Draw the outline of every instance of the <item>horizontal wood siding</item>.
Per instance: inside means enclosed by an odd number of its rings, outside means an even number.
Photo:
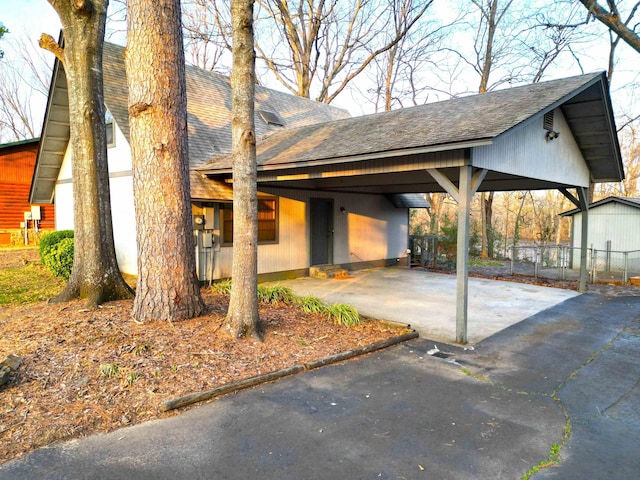
[[[497,138],[493,145],[474,148],[472,152],[472,166],[525,177],[560,183],[566,185],[588,187],[590,179],[589,171],[587,166],[568,126],[560,110],[556,108],[554,116],[554,130],[560,133],[559,137],[550,141],[546,141],[546,131],[543,127],[543,116],[538,116],[506,133]]]
[[[33,142],[0,149],[0,229],[20,229],[20,223],[24,221],[24,212],[31,211],[31,205],[28,200],[33,171],[38,147],[38,142]],[[55,227],[54,205],[41,205],[41,212],[42,219],[39,225],[41,229],[51,229]]]

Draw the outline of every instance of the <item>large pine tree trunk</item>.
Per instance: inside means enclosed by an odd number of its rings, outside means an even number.
[[[233,285],[227,318],[232,332],[237,338],[248,336],[260,338],[257,292],[257,191],[256,144],[254,118],[255,60],[253,33],[253,0],[232,0],[231,4],[233,39],[233,62],[231,78],[232,102],[232,136],[233,182],[234,197],[233,204],[233,246],[232,275]]]
[[[63,64],[68,84],[74,213],[74,259],[72,272],[65,289],[51,302],[63,302],[78,297],[87,299],[88,306],[94,306],[107,301],[132,297],[132,292],[121,276],[116,259],[112,228],[103,99],[102,56],[106,17],[107,0],[63,1],[49,0],[60,17],[63,26],[64,46],[60,46],[49,36],[43,35],[40,42],[42,47],[54,53]]]
[[[138,321],[166,320],[171,321],[191,318],[201,314],[204,307],[195,270],[195,256],[191,216],[188,153],[185,65],[179,0],[129,0],[127,17],[128,25],[128,37],[125,57],[129,97],[129,113],[138,255],[138,283],[132,316]]]

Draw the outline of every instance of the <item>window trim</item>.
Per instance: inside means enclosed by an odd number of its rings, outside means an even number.
[[[275,219],[274,218],[275,226],[275,240],[259,240],[258,245],[279,244],[279,219],[280,215],[279,208],[279,196],[272,196],[260,195],[258,198],[258,202],[263,201],[274,201]],[[232,210],[234,205],[230,202],[225,203],[221,203],[219,209],[220,241],[220,245],[224,247],[232,247],[234,243],[225,241],[225,224],[224,211],[228,209],[224,207],[231,207]],[[231,223],[232,227],[233,223]]]
[[[115,125],[116,127],[115,121],[110,111],[105,107],[105,130],[106,144],[107,148],[112,148],[116,146],[116,130]],[[109,128],[111,128],[112,134],[112,142],[108,142],[108,134],[107,132]]]

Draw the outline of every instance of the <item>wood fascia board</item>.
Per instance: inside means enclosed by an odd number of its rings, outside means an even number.
[[[258,172],[283,169],[302,168],[317,166],[331,165],[343,163],[364,161],[398,157],[441,152],[453,150],[461,150],[481,146],[485,146],[493,144],[493,138],[486,138],[476,140],[440,145],[385,151],[366,154],[345,156],[326,159],[310,160],[304,161],[273,164],[259,165],[257,167]],[[232,167],[226,167],[218,169],[199,168],[198,172],[210,175],[223,175],[232,173]]]

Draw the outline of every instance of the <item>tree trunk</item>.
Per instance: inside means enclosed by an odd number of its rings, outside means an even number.
[[[231,0],[233,43],[233,62],[231,78],[232,104],[232,147],[233,169],[233,243],[232,276],[233,284],[227,318],[231,331],[238,338],[249,336],[260,339],[257,291],[257,189],[256,144],[254,116],[255,62],[253,31],[253,0]]]
[[[204,308],[195,271],[195,258],[191,214],[189,177],[185,66],[179,0],[159,0],[152,2],[141,0],[129,0],[127,18],[128,25],[127,46],[125,57],[129,98],[129,117],[138,254],[138,283],[132,316],[138,321],[166,320],[170,321],[186,319],[200,315]]]
[[[72,273],[66,286],[61,293],[50,301],[54,303],[67,301],[78,297],[87,299],[87,306],[95,306],[107,301],[132,297],[132,291],[124,281],[117,265],[113,236],[107,157],[103,92],[102,56],[106,17],[107,0],[63,1],[49,0],[60,17],[63,26],[64,46],[60,46],[49,36],[43,35],[40,41],[42,47],[54,53],[64,67],[69,93],[70,143],[72,151],[72,172],[74,211],[74,259]]]

